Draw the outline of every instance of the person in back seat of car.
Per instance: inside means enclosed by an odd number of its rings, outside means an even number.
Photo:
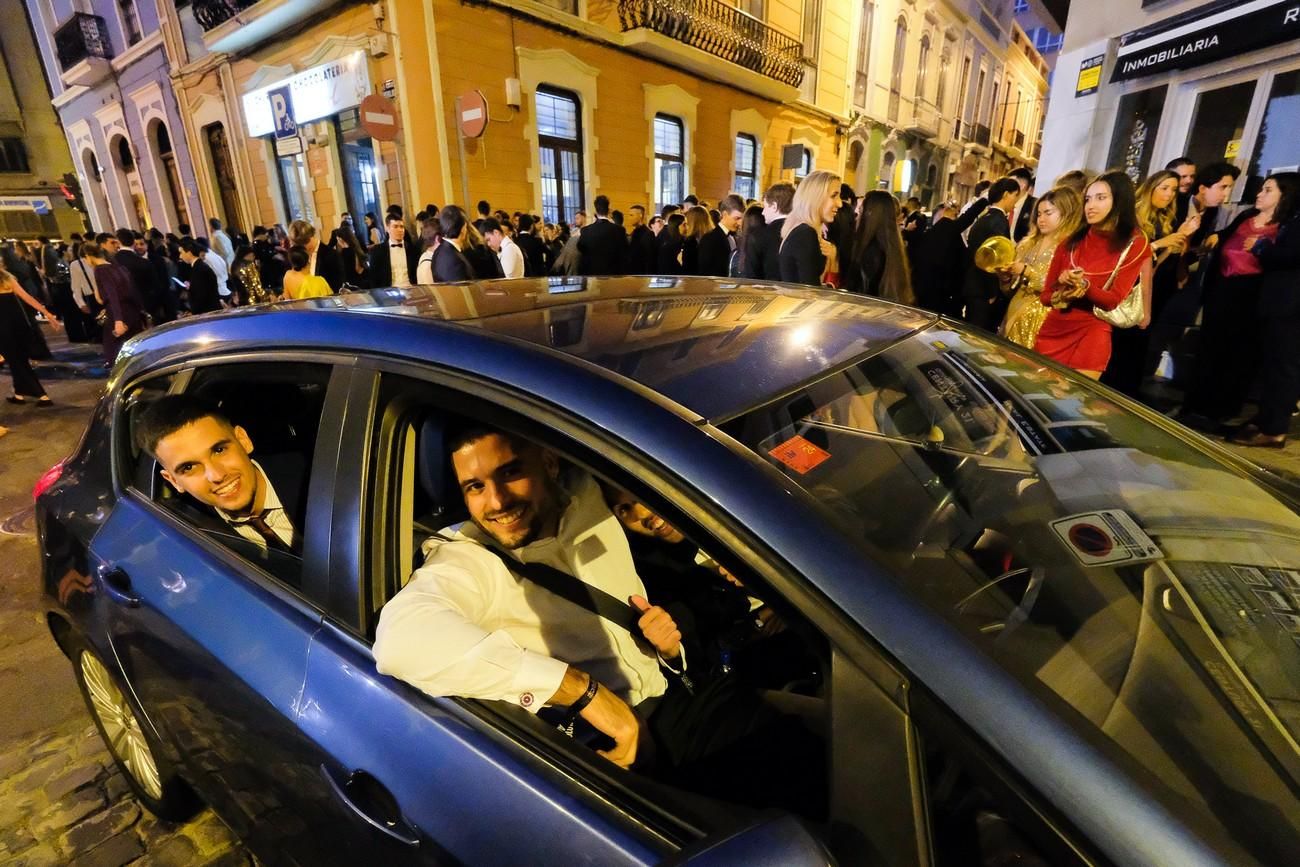
[[[300,551],[300,542],[291,514],[261,465],[249,457],[255,448],[246,431],[229,420],[215,405],[193,395],[170,395],[152,402],[143,409],[136,427],[136,444],[158,461],[161,476],[178,491],[208,507],[243,538],[262,547],[287,552]]]

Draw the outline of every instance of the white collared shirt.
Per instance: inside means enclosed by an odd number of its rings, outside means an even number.
[[[218,292],[221,297],[228,297],[231,293],[227,283],[228,277],[228,268],[224,259],[213,251],[209,250],[204,253],[203,260],[212,268],[217,279]]]
[[[434,696],[454,696],[508,701],[535,713],[558,689],[569,664],[587,673],[632,705],[664,693],[668,685],[654,649],[624,629],[581,609],[509,570],[499,556],[483,547],[484,533],[470,522],[454,532],[443,531],[455,541],[430,538],[422,547],[426,561],[382,610],[373,650],[378,671],[401,679]],[[522,562],[540,562],[571,574],[623,601],[646,590],[636,573],[625,532],[606,505],[596,482],[587,473],[575,472],[569,477],[571,498],[561,518],[557,535],[507,553]]]
[[[508,236],[503,236],[501,248],[498,254],[505,277],[510,278],[516,278],[523,277],[525,273],[525,267],[524,258],[521,250],[515,242]]]
[[[395,287],[409,287],[411,283],[405,246],[401,244],[395,245],[390,241],[388,246],[391,272],[391,284]]]
[[[293,548],[295,528],[274,487],[259,463],[252,461],[259,475],[261,483],[265,485],[265,495],[263,507],[264,520],[276,535],[286,546]],[[260,532],[245,522],[248,517],[235,515],[216,507],[217,514],[232,526],[241,537],[262,547],[267,547],[267,540]]]

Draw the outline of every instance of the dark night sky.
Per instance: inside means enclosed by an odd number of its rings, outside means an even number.
[[[1043,0],[1044,5],[1063,31],[1065,27],[1067,14],[1070,4],[1070,0]]]

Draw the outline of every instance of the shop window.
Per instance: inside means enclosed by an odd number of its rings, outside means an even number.
[[[0,143],[0,172],[7,173],[26,173],[30,171],[25,144],[21,138],[1,138]]]
[[[1254,79],[1240,83],[1198,93],[1185,153],[1198,166],[1224,160],[1235,163],[1239,157],[1246,121],[1257,83]]]
[[[1245,182],[1238,185],[1241,203],[1251,203],[1264,181],[1270,174],[1282,171],[1297,171],[1300,155],[1295,143],[1300,141],[1300,69],[1276,75],[1273,82]]]
[[[360,225],[364,214],[369,213],[380,214],[382,210],[380,199],[374,147],[372,140],[362,128],[358,109],[349,109],[340,113],[335,119],[348,212],[353,215],[354,225]]]
[[[863,6],[861,25],[859,34],[853,106],[866,110],[869,96],[869,69],[870,51],[874,12],[874,2],[865,2]]]
[[[757,141],[754,136],[742,133],[737,136],[735,143],[735,175],[733,187],[736,193],[747,199],[754,199],[758,198],[757,181],[757,156],[758,150]]]
[[[1148,174],[1151,158],[1151,151],[1161,119],[1168,86],[1163,86],[1123,95],[1120,100],[1106,165],[1119,168],[1137,183]]]
[[[575,93],[544,86],[537,89],[534,100],[538,133],[543,217],[548,222],[569,222],[575,212],[581,209],[585,200],[582,153],[582,137],[580,103]]]
[[[661,213],[664,205],[681,203],[685,197],[685,168],[684,125],[680,118],[663,114],[656,114],[653,125],[655,156],[655,189],[656,207]]]

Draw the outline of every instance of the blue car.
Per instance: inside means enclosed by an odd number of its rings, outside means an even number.
[[[150,331],[127,344],[78,449],[41,479],[36,493],[49,631],[70,660],[93,718],[140,800],[157,815],[180,820],[207,803],[268,863],[348,864],[1285,864],[1300,852],[1300,526],[1297,487],[1098,385],[1002,340],[920,311],[838,292],[721,279],[553,278],[377,290],[189,319]],[[510,703],[432,696],[377,671],[372,649],[380,612],[421,562],[421,542],[458,517],[459,493],[446,481],[444,433],[451,420],[483,422],[526,437],[638,499],[713,558],[776,625],[712,647],[697,664],[710,678],[738,678],[800,714],[825,760],[794,767],[780,742],[701,790],[608,762],[585,741]],[[142,411],[161,396],[184,393],[215,403],[245,433],[302,537],[296,546],[259,545],[178,491],[134,440]],[[802,803],[764,804],[746,779],[768,790],[816,790]]]

